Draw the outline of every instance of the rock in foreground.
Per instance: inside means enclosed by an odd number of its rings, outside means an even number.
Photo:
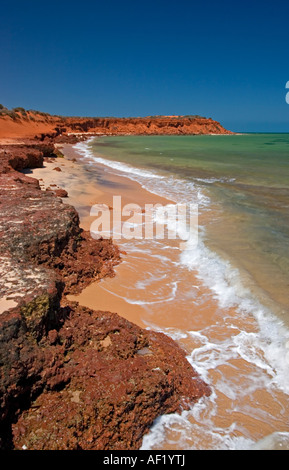
[[[183,351],[165,335],[144,330],[113,313],[94,311],[67,302],[65,294],[79,292],[88,284],[105,276],[114,275],[113,267],[120,261],[119,249],[109,240],[94,240],[80,228],[78,215],[74,208],[64,204],[54,193],[41,191],[38,181],[21,174],[16,170],[31,166],[41,166],[44,158],[53,157],[53,146],[33,145],[11,147],[0,148],[0,247],[1,269],[0,336],[0,449],[136,449],[140,447],[143,435],[160,414],[178,411],[191,405],[195,400],[211,392],[187,361]]]
[[[209,394],[209,389],[200,379],[187,362],[183,351],[170,339],[162,334],[145,331],[115,314],[107,312],[97,312],[77,306],[69,306],[70,314],[60,331],[52,331],[44,341],[47,360],[47,364],[43,372],[45,380],[45,390],[31,405],[30,409],[24,412],[13,427],[13,441],[16,449],[24,448],[42,450],[47,449],[60,450],[75,449],[91,450],[136,449],[140,447],[143,435],[158,415],[181,410],[205,394]],[[49,346],[49,338],[54,344]]]

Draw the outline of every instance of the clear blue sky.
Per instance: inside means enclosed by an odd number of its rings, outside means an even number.
[[[38,0],[14,1],[1,0],[0,13],[0,102],[9,108],[19,106],[29,109],[36,109],[54,114],[86,116],[142,116],[158,114],[198,114],[218,120],[226,127],[235,131],[289,131],[289,106],[285,100],[285,86],[289,78],[289,2],[284,0],[266,1],[214,1],[166,0],[128,1],[88,0],[84,2],[63,0],[42,2]]]

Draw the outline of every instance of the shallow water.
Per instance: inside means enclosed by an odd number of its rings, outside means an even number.
[[[287,294],[289,274],[289,134],[250,134],[252,135],[214,136],[199,136],[107,137],[93,142],[93,150],[111,161],[112,168],[122,171],[143,183],[149,189],[184,203],[193,202],[198,203],[200,213],[210,210],[205,221],[207,245],[226,256],[247,274],[247,282],[251,281],[250,288],[258,289],[263,301],[273,308],[289,325],[289,298]]]
[[[142,321],[147,327],[162,331],[174,338],[185,350],[192,365],[211,386],[213,391],[212,396],[201,401],[188,412],[160,417],[144,441],[143,449],[229,449],[250,448],[256,441],[274,432],[288,432],[289,356],[288,305],[288,251],[289,226],[287,213],[289,188],[288,165],[289,135],[266,135],[240,136],[130,137],[107,137],[76,146],[89,166],[92,174],[97,165],[138,181],[144,187],[177,203],[197,203],[199,222],[198,244],[188,242],[181,248],[178,240],[122,240],[118,242],[128,255],[117,269],[118,276],[95,286],[98,293],[110,292],[130,305],[140,308]]]

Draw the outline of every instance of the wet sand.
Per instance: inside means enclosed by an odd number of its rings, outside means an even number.
[[[96,217],[90,215],[91,207],[96,204],[104,204],[111,208],[113,204],[113,195],[121,196],[122,206],[133,202],[144,208],[146,204],[160,204],[165,205],[173,202],[151,193],[145,189],[137,182],[123,176],[111,174],[107,168],[94,163],[94,171],[90,172],[89,166],[81,160],[72,145],[66,144],[60,147],[66,158],[58,158],[53,162],[45,162],[44,167],[28,170],[27,173],[40,180],[41,188],[64,189],[68,192],[68,197],[62,199],[63,203],[73,205],[79,214],[81,227],[85,230],[90,230]],[[124,298],[129,297],[130,287],[142,281],[155,267],[151,266],[146,254],[146,247],[150,245],[150,241],[143,241],[141,249],[143,253],[138,252],[136,256],[132,253],[128,254],[126,250],[126,240],[116,240],[115,242],[122,252],[122,262],[115,268],[116,274],[115,278],[104,279],[89,286],[79,296],[70,296],[69,299],[77,301],[82,305],[93,309],[114,311],[142,327],[146,327],[156,317],[150,313],[157,308],[159,327],[178,328],[201,327],[203,322],[198,306],[195,313],[193,322],[188,320],[186,312],[188,310],[186,305],[178,306],[177,310],[168,311],[166,303],[156,302],[155,307],[128,303]],[[151,289],[140,289],[140,295],[133,300],[133,302],[143,301],[148,302],[153,301]],[[176,263],[179,255],[178,244],[175,240],[170,240],[173,257]],[[164,291],[164,298],[169,297],[170,293],[167,286],[169,282],[167,276],[164,282],[160,281],[161,287]],[[215,302],[211,306],[206,305],[206,323],[214,310],[218,308]],[[193,284],[197,290],[202,289],[204,295],[205,289],[195,277]],[[164,254],[162,249],[157,248],[154,256],[161,258]],[[175,270],[170,272],[170,278],[174,280],[178,274],[178,266]],[[190,272],[189,280],[191,288],[192,275]],[[56,166],[60,168],[61,172],[55,170]]]
[[[62,198],[63,203],[73,205],[76,209],[80,218],[80,226],[89,232],[96,217],[90,215],[91,207],[96,204],[104,204],[111,208],[113,204],[113,195],[121,196],[122,206],[132,203],[137,203],[142,209],[147,204],[160,204],[165,205],[173,201],[155,195],[142,188],[140,184],[124,177],[111,174],[100,165],[94,165],[95,169],[91,174],[88,166],[79,161],[79,155],[69,143],[60,147],[66,158],[58,158],[52,162],[45,162],[44,167],[25,171],[25,173],[38,179],[42,190],[50,189],[65,189],[69,197]],[[142,327],[146,326],[143,320],[144,309],[137,305],[131,305],[121,298],[117,292],[111,293],[111,287],[117,287],[121,278],[125,278],[128,284],[134,285],[135,281],[135,273],[128,272],[126,264],[127,254],[123,251],[121,264],[115,268],[116,276],[113,280],[107,279],[94,283],[76,297],[70,295],[69,299],[78,301],[81,305],[98,310],[106,310],[115,312]],[[138,266],[138,270],[144,273],[144,266]],[[116,244],[121,247],[121,240],[116,240]],[[55,170],[58,166],[61,170],[60,172]]]
[[[288,396],[272,384],[270,369],[263,366],[264,354],[260,347],[260,367],[250,356],[250,351],[258,336],[258,324],[252,316],[245,316],[233,309],[221,309],[212,292],[205,288],[195,273],[186,269],[180,269],[179,262],[180,250],[175,240],[157,243],[146,240],[134,241],[120,240],[116,242],[122,251],[122,263],[115,268],[116,276],[92,284],[79,295],[68,298],[92,309],[112,311],[143,327],[156,329],[172,336],[185,350],[189,359],[213,389],[213,394],[205,403],[183,419],[175,418],[162,430],[163,434],[156,444],[146,440],[146,448],[165,449],[181,449],[194,448],[207,449],[236,447],[239,438],[243,444],[255,442],[272,432],[289,430],[287,417],[289,413]],[[108,167],[94,164],[91,168],[88,161],[83,162],[70,144],[62,147],[65,158],[45,164],[45,168],[31,170],[31,175],[42,180],[42,188],[55,184],[68,192],[69,198],[63,198],[63,202],[73,205],[79,213],[82,228],[89,230],[95,218],[90,216],[90,209],[95,204],[105,204],[112,207],[113,195],[121,195],[123,204],[134,202],[143,208],[146,203],[160,203],[164,205],[171,202],[146,191],[140,184],[125,177],[112,174]],[[53,170],[57,166],[61,168],[61,173]]]

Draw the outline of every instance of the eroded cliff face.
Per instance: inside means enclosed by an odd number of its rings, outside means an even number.
[[[207,134],[232,134],[218,122],[210,118],[206,118],[198,116],[159,116],[128,118],[116,118],[112,117],[104,118],[66,117],[45,115],[32,112],[26,112],[26,114],[18,112],[11,115],[0,115],[0,138],[17,137],[32,137],[37,136],[43,140],[48,137],[55,139],[60,136],[63,138],[75,133],[80,134],[82,133],[96,135],[177,135]]]
[[[214,120],[200,117],[181,117],[177,116],[171,117],[161,116],[159,117],[129,118],[114,118],[76,119],[67,118],[65,123],[66,125],[66,132],[89,132],[98,134],[103,133],[110,135],[179,135],[204,134],[230,134],[231,132],[226,130],[221,124]]]
[[[38,181],[18,172],[22,168],[41,167],[44,158],[56,158],[54,144],[44,145],[29,141],[22,145],[1,146],[0,151],[0,265],[1,273],[0,318],[0,449],[138,449],[143,436],[158,415],[186,408],[201,397],[210,393],[209,388],[187,362],[184,352],[174,342],[164,335],[144,330],[113,313],[89,310],[66,300],[66,294],[80,292],[86,285],[105,276],[114,276],[114,265],[120,262],[120,250],[109,240],[94,240],[80,228],[78,214],[74,208],[66,204],[52,192],[42,192]]]

